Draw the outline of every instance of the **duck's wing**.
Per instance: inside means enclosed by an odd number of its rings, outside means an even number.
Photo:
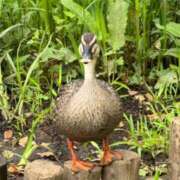
[[[78,92],[79,88],[82,86],[83,82],[83,80],[75,80],[63,86],[62,87],[59,92],[58,94],[59,94],[56,101],[56,111],[58,111],[58,113],[61,112],[61,111],[63,108],[69,101],[74,94]]]
[[[105,91],[109,92],[110,95],[117,100],[121,101],[120,100],[120,98],[118,94],[110,84],[104,81],[100,80],[98,80],[98,83],[102,89],[107,90]]]
[[[122,100],[121,100],[119,95],[114,89],[111,85],[104,81],[100,80],[98,80],[98,83],[100,87],[108,92],[109,96],[106,98],[110,98],[107,100],[110,105],[110,108],[105,112],[103,113],[105,113],[108,120],[111,120],[111,124],[113,121],[114,123],[109,125],[109,126],[111,130],[111,125],[114,125],[115,128],[118,124],[121,119],[122,121],[123,111],[124,113],[123,104]]]

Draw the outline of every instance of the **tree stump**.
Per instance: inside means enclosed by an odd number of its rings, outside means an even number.
[[[175,117],[173,121],[170,130],[170,139],[169,156],[169,180],[180,180],[180,117]]]
[[[28,163],[26,167],[25,168],[24,176],[24,180],[63,180],[63,168],[59,165],[56,163],[52,161],[46,160],[35,160],[35,161]]]
[[[7,180],[7,164],[5,159],[1,156],[0,157],[0,180]]]
[[[123,160],[115,160],[109,165],[104,167],[102,175],[102,180],[139,180],[139,173],[138,175],[140,163],[140,158],[135,152],[122,150],[121,152],[122,152],[124,156]]]
[[[80,172],[76,173],[72,172],[71,167],[71,161],[66,161],[64,164],[64,169],[59,165],[56,163],[52,161],[46,160],[36,160],[30,163],[28,163],[25,169],[24,176],[24,180],[139,180],[138,169],[139,171],[140,160],[139,156],[134,152],[130,151],[126,151],[124,150],[121,152],[125,155],[123,160],[114,160],[110,165],[102,167],[98,166],[94,167],[93,169],[89,171],[81,170]]]
[[[81,170],[81,171],[77,173],[73,173],[71,169],[71,161],[66,161],[64,164],[64,179],[62,180],[100,180],[101,178],[101,172],[102,168],[98,166],[95,167],[90,171]]]

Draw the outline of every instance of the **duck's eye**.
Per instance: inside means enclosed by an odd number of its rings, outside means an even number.
[[[83,47],[81,43],[79,46],[79,52],[81,56],[83,53]]]
[[[100,52],[100,48],[98,44],[94,44],[91,51],[94,56],[98,57]]]

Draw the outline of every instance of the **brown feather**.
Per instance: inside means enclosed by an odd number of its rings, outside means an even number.
[[[80,141],[84,141],[101,139],[110,134],[113,130],[118,124],[121,119],[122,113],[121,105],[119,97],[112,87],[105,82],[97,79],[95,81],[86,85],[83,85],[84,80],[77,80],[71,83],[64,86],[59,93],[60,93],[56,103],[56,107],[55,111],[57,127],[60,134],[63,134],[73,140]]]

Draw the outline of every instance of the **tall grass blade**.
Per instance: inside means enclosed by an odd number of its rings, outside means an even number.
[[[15,74],[16,72],[17,74],[16,68],[12,59],[10,55],[9,54],[8,52],[6,55],[7,56],[7,60],[12,68]]]
[[[35,70],[37,66],[39,62],[39,61],[42,56],[46,51],[50,44],[51,43],[52,35],[51,35],[48,42],[46,46],[39,54],[31,65],[26,76],[26,78],[22,87],[22,91],[20,95],[20,97],[18,103],[16,107],[16,112],[18,109],[18,114],[21,114],[21,112],[23,104],[23,100],[25,91],[29,80],[31,75],[34,70],[34,68]]]
[[[0,0],[0,18],[2,16],[2,12],[3,0]]]
[[[52,15],[51,0],[41,0],[40,3],[40,8],[44,11],[40,11],[40,14],[41,18],[44,22],[46,30],[48,33],[52,33],[54,29],[54,23]]]
[[[18,24],[20,23],[13,25],[9,27],[0,33],[0,38],[2,38],[9,32],[17,28],[18,27],[22,26],[22,24]]]

